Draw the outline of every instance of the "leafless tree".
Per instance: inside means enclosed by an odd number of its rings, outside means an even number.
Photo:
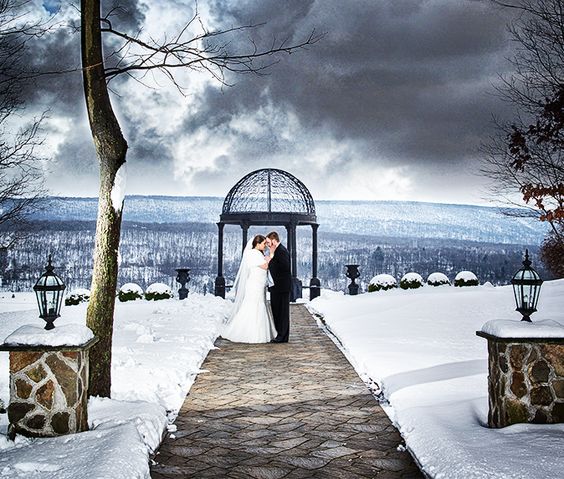
[[[0,0],[0,248],[10,248],[25,234],[27,224],[26,219],[31,211],[37,207],[38,199],[45,195],[42,172],[36,150],[42,141],[38,134],[42,116],[22,126],[16,126],[25,105],[21,93],[24,83],[31,80],[33,76],[25,61],[25,57],[29,40],[40,36],[48,29],[48,25],[27,20],[31,5],[28,0]]]
[[[564,245],[564,159],[563,155],[564,137],[564,0],[517,0],[513,1],[491,0],[497,5],[512,12],[514,16],[508,27],[515,48],[511,61],[513,68],[511,74],[502,78],[498,93],[514,107],[515,114],[512,120],[498,123],[498,135],[484,146],[485,158],[481,172],[491,179],[491,192],[497,199],[501,198],[510,203],[517,192],[527,205],[532,214],[551,225],[551,246],[555,241]]]
[[[205,29],[197,10],[178,33],[160,40],[142,37],[142,32],[133,36],[119,29],[113,22],[112,12],[102,16],[100,0],[81,0],[81,42],[84,91],[91,130],[100,166],[100,186],[93,277],[90,302],[87,313],[87,324],[100,340],[92,351],[92,364],[90,370],[90,395],[109,396],[111,383],[111,354],[114,308],[118,271],[118,256],[123,200],[117,194],[116,178],[120,178],[128,147],[111,104],[107,83],[118,75],[127,75],[143,83],[146,72],[159,70],[182,92],[183,88],[175,73],[181,70],[206,71],[221,83],[228,84],[227,73],[261,74],[284,54],[288,54],[315,44],[321,37],[314,32],[294,44],[287,39],[275,40],[263,48],[251,41],[247,51],[236,51],[228,36],[238,33],[250,33],[260,25],[249,25],[214,31]],[[107,57],[103,55],[103,33],[107,42],[117,46]],[[193,35],[194,27],[198,27],[200,33]]]

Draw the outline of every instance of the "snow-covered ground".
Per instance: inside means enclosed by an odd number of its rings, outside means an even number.
[[[441,286],[407,290],[381,291],[352,297],[326,291],[309,305],[311,310],[321,313],[328,326],[342,344],[345,352],[361,376],[372,379],[380,385],[389,404],[386,410],[402,433],[408,446],[426,473],[435,478],[464,479],[533,479],[564,478],[564,425],[543,425],[521,424],[501,429],[488,429],[487,424],[487,342],[474,334],[488,321],[495,319],[521,319],[516,312],[511,287],[495,287],[487,286],[460,288]],[[542,288],[538,312],[532,316],[533,322],[551,319],[564,325],[564,280],[545,282]]]
[[[329,327],[342,343],[347,355],[360,374],[379,383],[390,404],[386,408],[426,473],[435,478],[468,479],[561,478],[564,467],[564,425],[518,425],[496,430],[487,428],[487,342],[474,334],[486,322],[493,319],[520,319],[514,310],[512,289],[488,287],[458,288],[442,286],[407,290],[382,291],[353,297],[326,291],[308,306],[322,314]],[[0,416],[0,477],[61,479],[88,478],[132,479],[149,477],[148,456],[157,446],[165,429],[179,408],[218,332],[230,303],[212,296],[189,295],[188,300],[142,301],[116,304],[112,399],[94,399],[89,402],[90,432],[49,439],[28,439],[18,436],[14,444],[6,439],[7,416]],[[33,294],[0,294],[0,340],[24,324],[41,325]],[[538,312],[533,315],[533,321],[553,319],[564,325],[564,280],[544,283]],[[55,326],[84,323],[86,304],[65,308]],[[8,353],[0,353],[0,398],[8,402]]]
[[[88,405],[90,431],[78,434],[48,439],[28,439],[17,435],[15,444],[6,438],[7,414],[0,415],[0,477],[16,478],[75,479],[79,478],[132,479],[149,477],[149,455],[159,444],[163,433],[174,418],[182,403],[218,333],[229,306],[228,302],[210,295],[190,294],[188,300],[140,301],[123,303],[117,302],[114,328],[112,399],[93,398]],[[0,296],[0,341],[25,323],[43,327],[33,293],[16,293],[15,298],[3,292]],[[76,306],[63,307],[62,316],[55,323],[55,332],[64,325],[85,323],[86,303]],[[0,356],[0,397],[7,406],[9,399],[9,376],[8,353],[2,352]]]

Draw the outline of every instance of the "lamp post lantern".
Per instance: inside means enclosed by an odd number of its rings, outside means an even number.
[[[516,311],[520,312],[523,316],[522,321],[531,322],[530,315],[538,310],[536,308],[539,297],[540,289],[543,281],[535,270],[531,266],[531,262],[529,259],[528,250],[526,250],[522,268],[516,272],[511,281],[513,288],[516,305]]]
[[[54,273],[54,269],[51,263],[51,255],[49,255],[46,270],[41,276],[33,288],[36,295],[40,312],[40,317],[46,321],[45,329],[49,330],[54,328],[54,322],[59,316],[63,298],[63,293],[66,287],[62,280]]]

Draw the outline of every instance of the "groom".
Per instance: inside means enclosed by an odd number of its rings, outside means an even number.
[[[270,250],[271,259],[268,266],[274,285],[269,288],[270,293],[272,313],[278,336],[270,341],[274,343],[283,343],[288,342],[289,336],[289,310],[291,281],[290,258],[289,251],[280,243],[279,234],[274,231],[269,233],[266,237],[267,244]]]

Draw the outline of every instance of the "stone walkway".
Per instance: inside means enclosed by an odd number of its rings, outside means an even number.
[[[184,403],[176,422],[178,430],[164,440],[155,458],[156,463],[151,469],[152,479],[203,478],[287,478],[418,478],[423,477],[404,448],[402,439],[382,409],[346,359],[333,343],[318,327],[304,306],[291,306],[291,334],[289,344],[238,345],[221,339],[216,342],[217,349],[210,352],[202,367],[209,372],[199,375]]]

